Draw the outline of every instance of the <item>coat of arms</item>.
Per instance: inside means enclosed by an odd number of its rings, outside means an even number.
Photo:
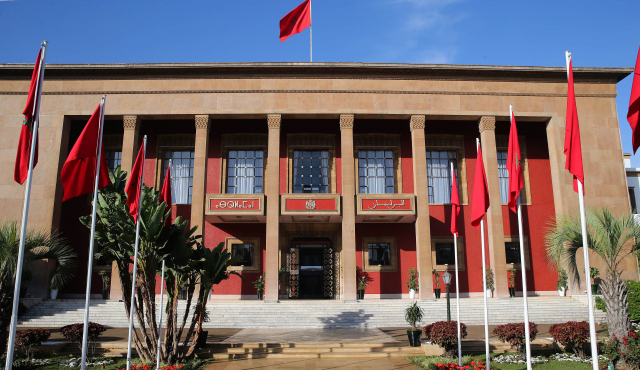
[[[313,200],[311,199],[306,202],[306,209],[309,210],[314,210],[316,207],[316,202]]]

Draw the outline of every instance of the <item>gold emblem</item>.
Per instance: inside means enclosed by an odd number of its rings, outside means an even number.
[[[316,207],[316,202],[313,200],[309,199],[306,203],[306,209],[309,210],[314,210]]]

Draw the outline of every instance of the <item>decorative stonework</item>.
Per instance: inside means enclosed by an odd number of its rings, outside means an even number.
[[[271,114],[267,116],[267,124],[269,129],[279,129],[281,125],[281,115],[277,114]]]
[[[353,129],[354,123],[354,115],[340,115],[340,128],[343,129]]]
[[[400,148],[400,134],[358,134],[354,136],[354,148],[360,148],[375,147],[379,148],[386,147],[393,147]]]
[[[231,147],[243,147],[247,148],[260,147],[267,147],[268,143],[268,134],[221,134],[222,141],[222,145],[224,148]]]
[[[198,129],[209,129],[211,120],[209,115],[196,115],[195,118],[195,128]]]
[[[288,140],[288,145],[290,148],[299,147],[308,147],[329,148],[333,149],[335,144],[335,135],[331,134],[287,134]]]
[[[496,125],[496,118],[493,116],[484,116],[480,118],[479,123],[479,132],[481,133],[486,130],[491,130],[495,131]]]
[[[423,115],[412,115],[410,119],[410,130],[412,131],[415,129],[424,129],[425,127],[425,116]]]
[[[173,134],[171,135],[158,135],[157,144],[159,148],[175,147],[176,148],[186,148],[184,147],[195,148],[195,134]]]
[[[139,130],[141,125],[141,120],[139,116],[124,116],[123,119],[123,126],[125,130]]]
[[[456,149],[463,149],[464,135],[425,135],[425,147],[430,148],[449,149],[447,148]]]

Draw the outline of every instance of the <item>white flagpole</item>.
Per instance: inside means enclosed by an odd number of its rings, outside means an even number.
[[[17,321],[17,317],[19,304],[24,255],[25,241],[27,230],[28,211],[29,209],[33,167],[34,157],[37,140],[41,94],[46,58],[47,41],[43,41],[42,46],[42,56],[40,60],[38,79],[36,86],[36,91],[37,97],[33,115],[34,119],[28,173],[25,190],[25,196],[21,226],[20,243],[15,278],[12,317],[10,327],[8,349],[7,347],[6,370],[12,370],[13,357],[15,346],[15,340]]]
[[[517,211],[519,235],[520,258],[521,272],[522,276],[523,296],[524,314],[525,332],[526,354],[527,369],[532,370],[531,356],[530,333],[529,323],[528,304],[527,282],[526,275],[526,267],[524,249],[524,241],[521,210],[521,200],[519,196],[517,201],[518,203]],[[510,120],[513,116],[513,110],[512,105],[509,105],[510,111]]]
[[[489,334],[488,314],[487,295],[486,266],[485,247],[484,222],[484,215],[480,223],[481,234],[482,256],[483,287],[484,308],[485,324],[485,342],[486,364],[486,368],[490,370],[490,357]],[[477,148],[480,148],[480,141],[477,137],[476,141],[477,143]]]
[[[311,23],[312,17],[312,1],[310,0],[309,3],[310,29],[310,61],[311,63],[313,59],[312,56],[312,21]]]
[[[95,241],[94,237],[95,233],[97,203],[99,182],[101,159],[103,127],[104,127],[104,115],[106,99],[106,95],[103,95],[101,103],[100,114],[100,131],[98,140],[95,183],[94,184],[93,204],[92,209],[92,220],[90,236],[89,256],[86,288],[85,307],[82,346],[81,369],[85,370],[87,353],[88,337],[89,315],[90,299],[92,275],[93,259]]]
[[[592,292],[590,284],[590,264],[589,257],[586,221],[584,200],[583,185],[578,179],[578,186],[579,202],[581,221],[581,227],[583,243],[583,252],[585,271],[585,282],[587,286],[588,305],[591,349],[592,357],[592,365],[594,370],[599,370],[599,361],[597,349],[597,336],[595,326],[594,312]],[[571,58],[571,53],[567,51],[565,52],[567,68],[567,76],[569,73],[569,65]]]
[[[159,322],[158,339],[157,360],[157,364],[156,369],[159,370],[160,368],[161,345],[162,341],[162,316],[164,309],[163,305],[164,289],[165,266],[165,262],[164,259],[162,263],[161,284],[161,292],[160,311]]]
[[[139,246],[139,242],[141,209],[143,204],[144,168],[145,170],[144,161],[146,158],[146,151],[147,137],[145,134],[143,141],[143,158],[141,176],[139,184],[140,188],[139,193],[137,216],[136,235],[134,254],[134,260],[132,282],[131,300],[130,309],[127,356],[126,369],[130,370],[131,360],[131,350],[134,314],[137,267],[137,258]]]
[[[462,366],[462,362],[461,329],[460,317],[459,284],[458,268],[457,247],[457,236],[458,235],[454,234],[454,258],[455,264],[456,298],[456,302],[457,324],[458,346],[458,358],[459,366]],[[451,163],[451,171],[452,179],[455,178],[455,174],[454,170],[453,163]],[[455,213],[453,211],[451,216],[455,217]]]

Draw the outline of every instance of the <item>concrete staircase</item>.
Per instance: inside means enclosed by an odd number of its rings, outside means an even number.
[[[400,299],[366,300],[355,302],[347,302],[332,300],[285,300],[275,303],[254,300],[250,301],[215,300],[208,303],[210,321],[203,325],[208,328],[347,328],[403,327],[407,325],[404,320],[404,309],[413,301]],[[19,320],[18,325],[24,327],[50,327],[55,328],[83,321],[84,300],[46,300],[30,308]],[[540,324],[545,324],[587,320],[588,314],[587,306],[569,297],[530,297],[529,302],[530,321]],[[128,327],[128,322],[123,303],[117,301],[93,300],[90,309],[90,320],[111,327]],[[523,321],[522,298],[504,299],[491,298],[489,302],[489,324],[493,325]],[[461,321],[468,325],[484,325],[483,298],[465,298],[461,300]],[[421,325],[446,320],[446,299],[438,300],[420,300],[419,304],[424,310],[425,316]],[[606,313],[596,310],[596,321],[604,321]],[[451,300],[452,319],[456,319],[455,300]],[[178,311],[184,311],[183,301]]]

